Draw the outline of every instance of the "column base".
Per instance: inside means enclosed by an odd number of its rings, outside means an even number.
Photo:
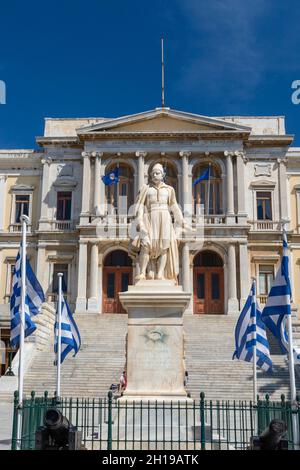
[[[86,312],[87,308],[87,305],[86,298],[77,298],[76,303],[75,313],[79,313]]]
[[[235,315],[239,313],[239,306],[238,299],[234,298],[232,298],[228,300],[228,309],[227,314],[230,315]]]
[[[243,225],[247,225],[247,216],[248,218],[247,214],[243,213],[239,213],[238,216],[238,224]]]
[[[89,214],[81,214],[80,217],[80,225],[85,225],[89,224],[90,217]]]
[[[88,299],[87,308],[91,313],[97,313],[99,312],[99,308],[97,299],[93,297]]]
[[[226,223],[227,225],[231,225],[235,224],[236,220],[236,218],[234,214],[227,214],[226,219]]]

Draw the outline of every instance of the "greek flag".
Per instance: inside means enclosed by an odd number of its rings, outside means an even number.
[[[253,355],[253,348],[256,344],[257,366],[266,372],[270,372],[272,369],[272,362],[270,356],[269,347],[264,324],[261,318],[261,313],[258,305],[256,301],[255,283],[253,283],[248,297],[238,320],[235,331],[235,340],[236,348],[232,359],[237,359],[252,363]]]
[[[287,316],[291,314],[291,289],[289,275],[289,264],[288,247],[286,231],[283,229],[283,254],[280,267],[277,272],[267,299],[267,301],[262,313],[262,319],[266,325],[278,340],[283,353],[287,354],[289,349],[288,343],[287,322]]]
[[[60,362],[62,363],[69,352],[74,348],[74,357],[80,348],[81,344],[81,340],[78,328],[74,320],[68,304],[66,300],[62,296],[61,309],[61,355]],[[54,351],[57,355],[58,347],[58,322],[56,319],[55,328],[55,338]],[[57,304],[57,320],[58,318],[58,302]]]
[[[43,291],[32,269],[28,259],[26,261],[26,275],[25,284],[26,288],[25,303],[25,323],[24,332],[25,338],[31,334],[36,330],[36,326],[31,317],[40,313],[42,304],[45,300]],[[18,346],[20,341],[21,306],[21,255],[22,245],[17,256],[13,274],[12,293],[10,300],[11,328],[11,343],[13,347]]]

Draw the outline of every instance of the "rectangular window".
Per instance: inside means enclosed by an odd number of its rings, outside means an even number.
[[[273,266],[269,265],[260,265],[259,268],[259,294],[262,295],[268,295],[274,278],[274,270]]]
[[[53,290],[52,288],[53,293],[58,293],[58,278],[57,274],[60,273],[64,274],[63,275],[62,280],[62,289],[63,293],[67,293],[68,287],[68,264],[54,264],[53,273],[53,283],[52,281]]]
[[[257,220],[272,220],[272,214],[271,197],[271,193],[269,192],[257,192]]]
[[[108,273],[107,276],[107,298],[113,299],[114,297],[115,299],[115,273]]]
[[[21,216],[24,215],[28,216],[29,214],[29,210],[30,196],[28,195],[22,195],[16,194],[15,197],[15,223],[21,223]]]
[[[199,273],[197,276],[197,298],[200,299],[204,299],[205,297],[205,274],[203,273]]]
[[[212,273],[211,276],[211,282],[212,294],[212,298],[213,300],[217,300],[220,299],[220,277],[218,273]]]
[[[129,280],[129,273],[122,273],[121,276],[121,292],[127,291],[128,290]]]
[[[72,192],[68,192],[64,191],[65,192],[58,192],[57,195],[57,212],[56,219],[59,220],[71,220],[71,212],[72,196]]]

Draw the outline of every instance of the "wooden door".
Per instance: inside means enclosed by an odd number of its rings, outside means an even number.
[[[132,283],[132,267],[104,267],[103,272],[103,313],[126,313],[121,304],[119,297],[119,292],[128,291],[128,285]]]
[[[208,314],[220,314],[224,313],[224,282],[223,267],[194,267],[194,313],[199,314],[207,313]]]

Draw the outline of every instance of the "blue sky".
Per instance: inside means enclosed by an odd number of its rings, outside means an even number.
[[[209,0],[172,0],[130,1],[77,0],[25,1],[10,0],[1,4],[0,17],[0,79],[6,83],[6,105],[0,105],[0,148],[35,148],[35,136],[43,134],[44,117],[118,116],[145,111],[161,105],[160,37],[165,37],[166,87],[166,105],[172,108],[210,116],[235,115],[285,115],[287,132],[296,136],[294,145],[300,145],[300,105],[294,105],[291,100],[293,80],[300,80],[300,3],[295,0]]]

